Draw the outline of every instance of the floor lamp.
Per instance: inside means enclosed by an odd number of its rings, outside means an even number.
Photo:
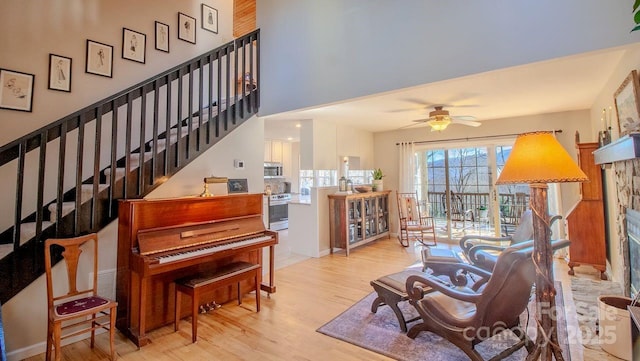
[[[564,360],[558,341],[555,313],[555,293],[552,258],[547,200],[547,183],[574,182],[588,181],[587,177],[561,145],[557,141],[551,132],[533,132],[521,134],[517,137],[511,152],[495,184],[509,184],[524,183],[529,184],[531,190],[530,205],[533,214],[534,242],[534,252],[532,256],[536,271],[535,279],[537,336],[533,350],[529,354],[526,360],[551,360],[553,355],[557,361]]]

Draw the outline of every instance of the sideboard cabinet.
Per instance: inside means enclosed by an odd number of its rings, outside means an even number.
[[[380,192],[373,192],[349,194],[337,194],[329,195],[330,225],[330,251],[332,254],[335,248],[344,249],[348,257],[350,249],[389,235],[389,195],[391,191],[382,191]]]

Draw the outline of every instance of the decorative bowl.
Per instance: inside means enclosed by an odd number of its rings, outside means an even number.
[[[372,191],[372,187],[368,186],[355,186],[354,189],[359,193],[365,193],[370,192]]]

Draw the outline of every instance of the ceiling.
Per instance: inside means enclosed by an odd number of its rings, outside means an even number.
[[[626,50],[640,45],[636,43],[628,46],[587,53],[451,79],[316,107],[265,116],[265,139],[299,140],[299,129],[295,125],[302,119],[314,119],[336,122],[372,132],[384,132],[410,127],[414,128],[428,126],[423,123],[416,124],[413,120],[427,118],[434,105],[444,105],[452,116],[472,115],[479,121],[575,110],[589,109],[605,85]],[[460,127],[464,125],[450,125],[450,127]]]

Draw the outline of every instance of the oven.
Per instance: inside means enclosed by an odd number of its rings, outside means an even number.
[[[288,229],[288,204],[291,199],[291,194],[274,194],[269,197],[269,228],[272,230],[279,230]]]

